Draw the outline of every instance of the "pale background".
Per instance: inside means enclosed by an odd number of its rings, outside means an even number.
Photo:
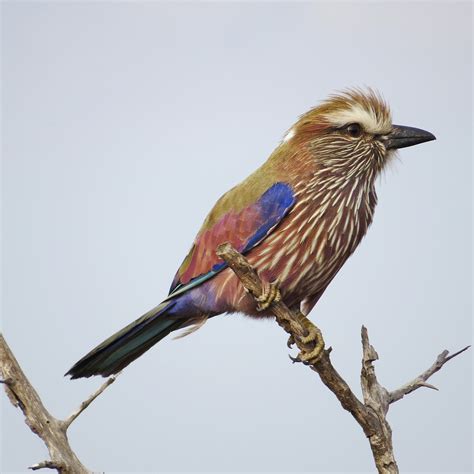
[[[379,207],[367,238],[340,273],[310,316],[320,324],[333,351],[333,363],[357,392],[361,353],[359,335],[361,323],[367,325],[381,359],[376,365],[381,382],[393,389],[428,367],[442,349],[456,350],[471,342],[471,156],[472,6],[468,3],[52,3],[4,2],[2,6],[3,44],[3,330],[18,359],[52,413],[63,418],[100,383],[101,379],[70,381],[61,375],[94,345],[160,301],[208,209],[221,194],[256,168],[269,154],[298,115],[334,91],[348,86],[369,85],[379,89],[391,104],[395,123],[421,127],[436,133],[438,141],[401,151],[399,160],[379,182]],[[214,319],[192,337],[161,343],[126,370],[117,382],[75,422],[69,438],[79,457],[88,467],[111,471],[373,472],[370,449],[359,427],[309,369],[289,364],[283,331],[273,321],[259,322],[236,315]],[[472,374],[471,354],[465,354],[431,379],[441,391],[420,390],[393,406],[388,416],[394,431],[395,452],[402,472],[471,472]],[[19,471],[47,457],[46,450],[2,394],[2,472]]]

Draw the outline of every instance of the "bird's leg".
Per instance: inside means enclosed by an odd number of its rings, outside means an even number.
[[[272,303],[281,301],[281,294],[279,290],[277,282],[262,282],[262,294],[258,297],[256,299],[258,302],[257,310],[260,311],[266,310]]]
[[[294,314],[303,328],[303,334],[295,334],[292,322],[288,320],[277,318],[278,324],[284,328],[286,332],[291,333],[286,345],[290,348],[296,343],[301,352],[298,355],[294,360],[309,365],[313,364],[319,360],[325,348],[325,344],[320,329],[309,320],[299,309],[295,309]],[[278,282],[272,282],[262,281],[262,292],[260,296],[255,299],[258,301],[257,311],[262,311],[267,309],[273,303],[281,301],[281,294],[278,287]]]

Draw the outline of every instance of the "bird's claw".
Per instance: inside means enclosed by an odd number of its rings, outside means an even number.
[[[295,340],[293,336],[294,335],[290,335],[290,336],[287,341],[287,347],[291,349],[294,344],[295,344]]]
[[[306,325],[305,329],[307,330],[307,335],[305,336],[301,336],[299,339],[302,344],[306,345],[311,343],[315,343],[315,345],[318,345],[322,340],[322,336],[320,331],[316,326],[311,323],[312,324]],[[324,346],[324,342],[322,342],[323,344]]]
[[[306,365],[313,365],[319,361],[323,353],[324,349],[324,345],[321,347],[317,346],[310,352],[300,352],[296,358],[295,358],[297,362],[301,362]]]
[[[289,356],[293,363],[302,363],[305,365],[313,365],[319,361],[324,351],[324,346],[320,347],[316,346],[315,349],[310,352],[306,352],[300,351],[296,357]]]
[[[323,340],[322,334],[318,327],[313,324],[310,320],[306,319],[304,324],[307,335],[298,337],[298,346],[301,350],[296,357],[290,357],[293,362],[300,362],[306,365],[312,365],[319,361],[324,351],[325,347],[324,338]],[[304,348],[309,345],[315,345],[311,350],[305,350]],[[288,343],[292,339],[291,335]]]
[[[296,357],[292,357],[294,356],[289,355],[289,357],[292,362],[293,363],[297,363],[301,362],[301,361],[298,356]]]
[[[255,299],[258,301],[257,311],[262,311],[266,310],[272,303],[281,301],[281,294],[277,283],[273,282],[264,282],[262,285],[262,294]]]

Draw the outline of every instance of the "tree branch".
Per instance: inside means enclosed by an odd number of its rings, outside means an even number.
[[[67,419],[62,421],[63,430],[64,428],[66,431],[71,424],[90,404],[108,388],[111,384],[115,382],[116,379],[121,372],[117,373],[117,374],[110,377],[92,394],[84,401],[80,405]]]
[[[45,468],[55,469],[62,474],[85,474],[91,472],[79,460],[70,446],[67,436],[67,429],[80,413],[111,384],[115,381],[115,376],[109,379],[66,420],[60,420],[51,415],[45,407],[37,393],[23,372],[17,361],[6,342],[2,334],[0,334],[0,372],[6,392],[12,404],[21,409],[25,417],[25,421],[32,431],[42,439],[48,449],[51,459],[32,465],[29,469],[36,470]]]
[[[457,356],[471,347],[467,346],[448,357],[449,351],[445,350],[440,354],[438,356],[436,360],[431,367],[414,379],[396,390],[389,392],[389,404],[393,403],[401,399],[408,394],[419,388],[424,387],[436,390],[438,390],[435,386],[426,382],[431,376],[442,368],[446,362]]]
[[[399,471],[393,454],[392,433],[386,417],[390,404],[421,387],[436,388],[426,382],[431,376],[442,368],[446,362],[467,350],[470,345],[449,356],[447,350],[442,352],[431,367],[413,380],[396,390],[390,392],[378,383],[373,362],[378,360],[378,354],[370,343],[367,330],[363,325],[361,332],[363,353],[361,375],[361,384],[364,402],[360,401],[354,394],[349,386],[332,365],[330,358],[331,348],[324,350],[324,343],[321,332],[301,311],[292,311],[281,301],[274,301],[270,307],[278,323],[290,336],[290,344],[295,343],[300,351],[297,358],[292,358],[293,361],[302,362],[316,372],[322,381],[335,395],[345,410],[349,411],[361,427],[369,441],[378,472],[382,474],[397,474]],[[82,474],[91,473],[79,460],[71,448],[67,438],[67,429],[84,410],[115,381],[116,375],[110,378],[65,420],[56,419],[47,411],[37,393],[23,372],[2,335],[0,333],[0,374],[7,394],[12,404],[22,410],[27,424],[33,432],[39,436],[47,446],[51,459],[32,465],[29,469],[54,469],[63,474]],[[224,244],[218,247],[217,253],[229,266],[257,301],[264,292],[264,286],[257,273],[243,256],[229,244]],[[315,350],[318,356],[314,358]]]
[[[362,325],[361,334],[363,353],[361,376],[361,386],[365,405],[375,416],[377,420],[375,432],[369,438],[370,444],[375,462],[379,472],[384,473],[398,473],[398,467],[393,453],[392,434],[391,428],[386,419],[389,405],[388,398],[388,391],[382,386],[378,382],[375,372],[375,368],[373,364],[378,358],[378,354],[370,343],[367,329]]]
[[[378,383],[373,362],[378,360],[378,354],[370,343],[367,330],[363,325],[361,331],[363,354],[361,376],[361,384],[364,400],[364,404],[359,400],[333,366],[329,356],[332,349],[323,350],[317,360],[304,363],[317,373],[323,382],[335,395],[345,410],[349,411],[361,427],[369,440],[375,464],[380,474],[395,474],[399,472],[393,451],[391,428],[386,419],[389,405],[420,386],[426,386],[426,380],[449,360],[467,349],[467,347],[449,357],[447,350],[440,355],[434,365],[415,380],[393,392],[389,392]],[[299,311],[292,311],[281,301],[274,301],[270,307],[278,323],[290,336],[290,341],[295,343],[301,352],[297,358],[291,358],[295,361],[307,360],[304,356],[312,353],[318,343],[317,338],[308,342],[308,332],[322,336],[320,330],[304,315]],[[219,246],[216,253],[229,265],[244,286],[257,301],[263,292],[263,285],[256,271],[243,256],[228,243]]]

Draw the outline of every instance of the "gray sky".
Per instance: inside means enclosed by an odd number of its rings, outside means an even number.
[[[376,365],[381,383],[394,389],[428,367],[442,349],[456,350],[471,342],[471,273],[472,7],[470,3],[135,3],[54,3],[2,2],[3,70],[3,300],[2,331],[51,413],[63,418],[103,380],[71,381],[61,376],[75,361],[110,334],[161,301],[202,220],[217,198],[263,162],[298,115],[338,88],[366,85],[379,89],[391,105],[395,123],[426,128],[437,135],[438,141],[400,151],[400,158],[378,183],[379,204],[368,236],[331,285],[311,315],[324,332],[335,366],[357,392],[361,357],[359,327],[365,323],[381,359]],[[213,471],[358,472],[373,471],[370,449],[359,427],[311,371],[288,360],[285,335],[275,323],[233,315],[214,319],[194,335],[179,341],[165,340],[125,370],[117,382],[76,421],[70,431],[70,442],[83,462],[91,468],[111,471]],[[469,353],[453,361],[431,380],[441,391],[420,390],[392,407],[389,417],[394,433],[395,452],[402,472],[471,472],[472,362]],[[2,395],[2,472],[20,471],[47,457],[44,447]]]

